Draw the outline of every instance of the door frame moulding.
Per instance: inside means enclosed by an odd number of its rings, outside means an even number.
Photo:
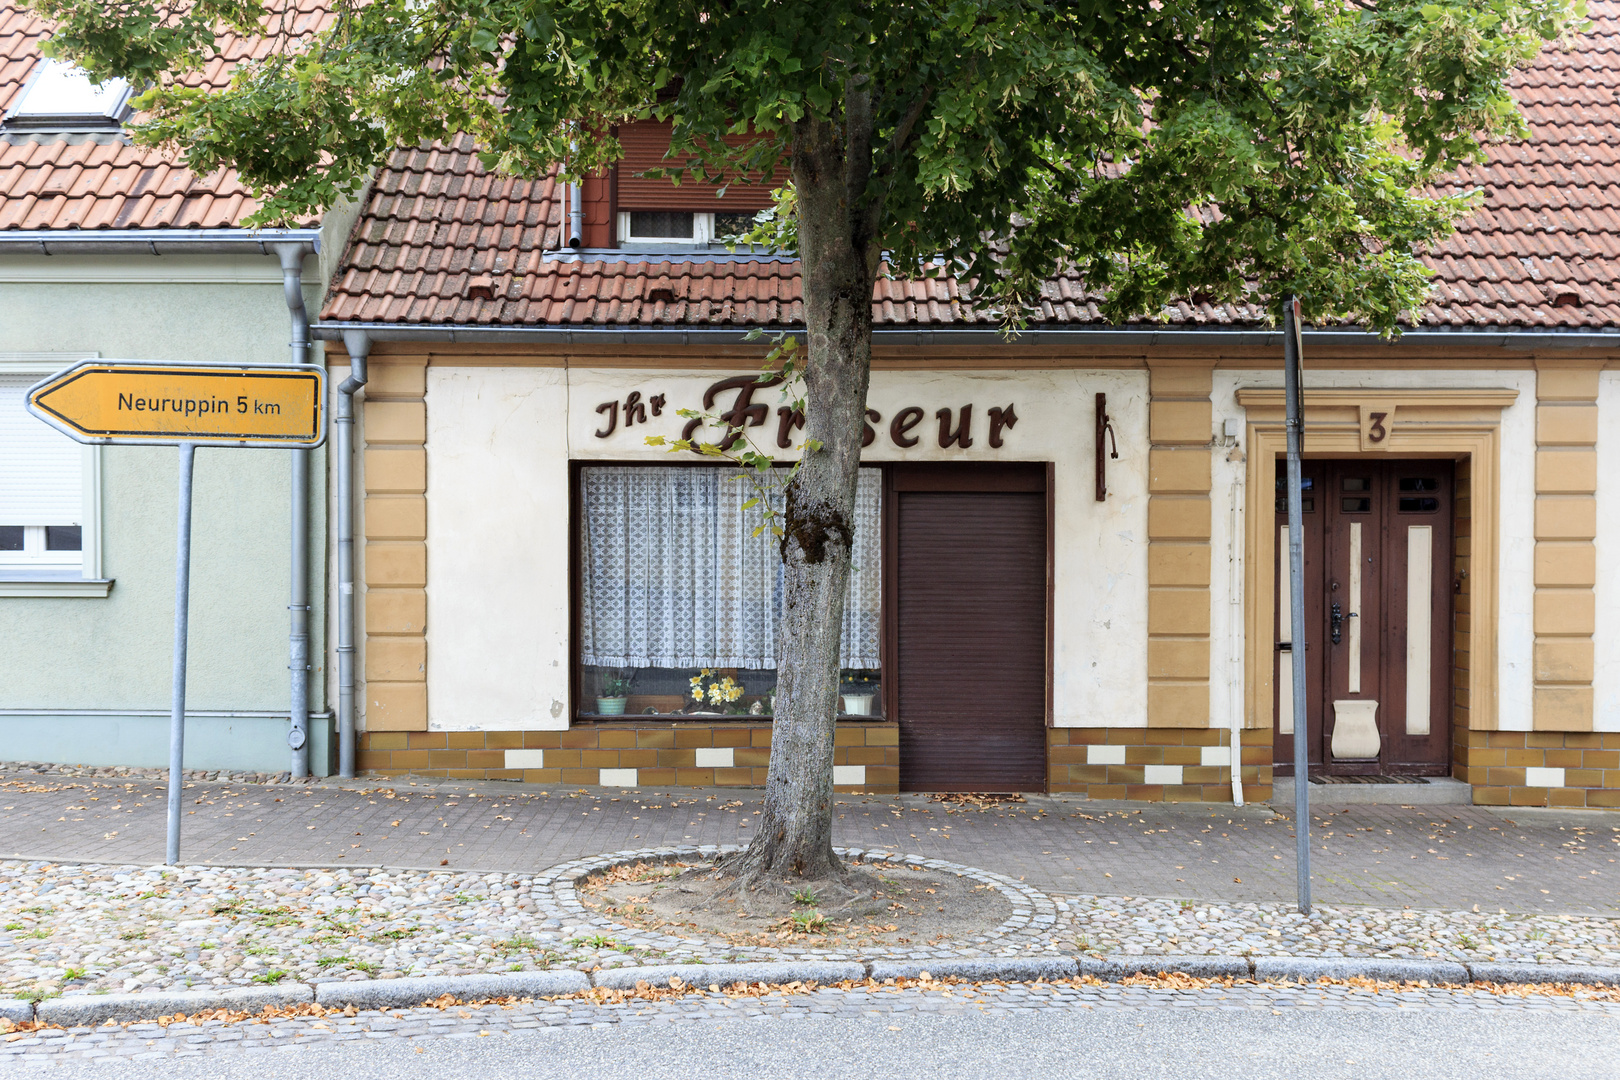
[[[1519,390],[1488,388],[1386,389],[1380,388],[1307,388],[1303,395],[1304,457],[1350,459],[1448,458],[1471,461],[1470,585],[1472,593],[1468,665],[1469,727],[1474,730],[1497,729],[1498,590],[1501,412],[1519,398]],[[1245,482],[1252,512],[1246,515],[1244,544],[1245,728],[1271,729],[1273,708],[1273,614],[1276,602],[1274,514],[1259,512],[1274,498],[1276,462],[1287,452],[1283,389],[1237,388],[1236,401],[1246,411]],[[1363,412],[1365,407],[1387,408],[1394,418],[1387,435],[1387,449],[1364,450]]]

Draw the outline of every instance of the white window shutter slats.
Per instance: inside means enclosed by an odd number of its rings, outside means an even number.
[[[27,389],[39,376],[0,374],[0,525],[83,525],[83,457],[80,445],[28,413],[24,403]]]

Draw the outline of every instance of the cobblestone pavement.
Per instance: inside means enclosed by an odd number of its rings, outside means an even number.
[[[754,995],[712,991],[659,1000],[632,997],[617,1003],[574,998],[500,1004],[466,1005],[230,1021],[214,1019],[16,1032],[0,1037],[0,1063],[140,1062],[156,1065],[179,1059],[330,1048],[346,1042],[415,1042],[420,1049],[445,1038],[492,1038],[545,1028],[810,1020],[832,1021],[879,1017],[901,1026],[926,1016],[1000,1015],[1013,1017],[1098,1012],[1171,1010],[1269,1015],[1324,1011],[1410,1012],[1417,1011],[1462,1011],[1476,1014],[1586,1016],[1605,1022],[1620,1020],[1620,1003],[1586,996],[1506,995],[1475,988],[1416,988],[1375,990],[1342,984],[1190,984],[1178,989],[1158,980],[1158,985],[1099,983],[976,984],[919,988],[823,988],[797,993],[770,992]]]
[[[466,871],[528,872],[596,853],[653,846],[746,843],[760,803],[756,790],[649,792],[616,789],[540,789],[512,784],[398,780],[259,785],[188,781],[182,855],[186,863],[247,866],[379,866]],[[1289,902],[1295,890],[1292,821],[1266,806],[1136,805],[1032,796],[1025,802],[985,808],[938,803],[924,796],[842,796],[838,802],[834,842],[847,847],[908,852],[997,871],[1050,893],[1193,898],[1231,902]],[[1620,915],[1620,816],[1598,811],[1499,810],[1476,807],[1367,805],[1319,809],[1313,823],[1314,893],[1321,903],[1533,913]],[[165,786],[153,778],[104,779],[17,772],[0,774],[0,857],[146,865],[162,860]]]

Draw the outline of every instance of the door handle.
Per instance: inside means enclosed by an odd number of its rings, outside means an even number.
[[[1341,643],[1343,616],[1341,604],[1335,600],[1331,605],[1330,620],[1331,640],[1334,645]]]

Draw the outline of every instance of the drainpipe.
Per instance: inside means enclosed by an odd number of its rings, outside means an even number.
[[[343,778],[355,777],[355,692],[354,505],[354,394],[367,383],[367,360],[371,344],[371,337],[363,331],[344,331],[343,340],[350,359],[350,376],[338,386],[334,425],[334,451],[336,455],[338,616],[337,633],[339,774]]]
[[[310,664],[309,647],[309,449],[295,449],[291,451],[291,565],[289,661],[290,679],[290,728],[287,741],[291,750],[290,775],[298,779],[309,775],[308,729]],[[302,259],[313,249],[306,243],[280,243],[273,245],[282,265],[285,298],[291,320],[291,356],[293,364],[308,364],[310,347],[309,322],[302,295]]]

